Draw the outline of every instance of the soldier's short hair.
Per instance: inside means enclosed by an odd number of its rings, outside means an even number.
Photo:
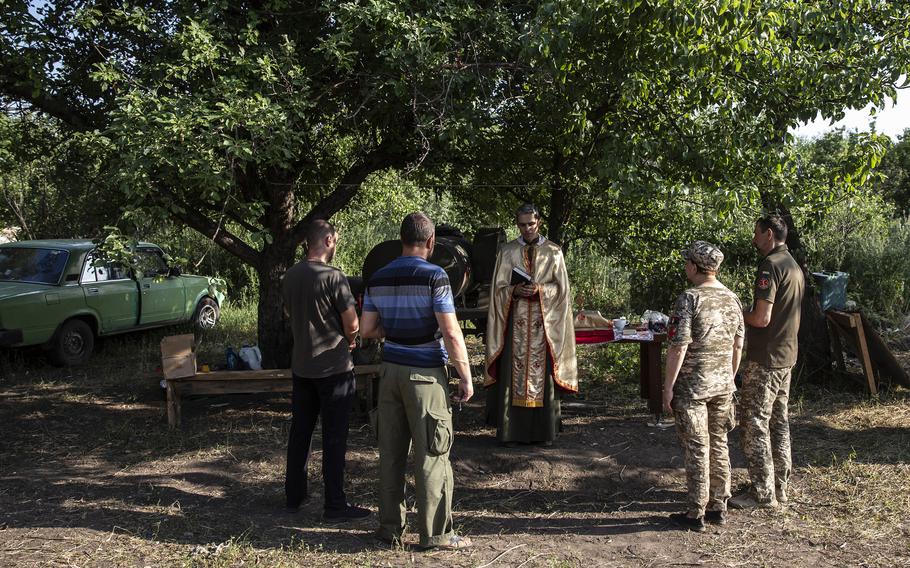
[[[530,203],[525,203],[516,210],[515,217],[516,222],[521,215],[530,214],[534,215],[535,220],[539,220],[541,217],[539,210],[536,206]]]
[[[409,246],[415,246],[423,244],[435,234],[435,226],[432,220],[423,212],[417,211],[407,215],[402,222],[400,230],[400,237],[403,244]]]
[[[310,250],[321,245],[326,237],[334,235],[336,230],[333,224],[323,219],[317,219],[311,222],[310,222],[307,228],[306,239],[307,245]]]
[[[770,229],[773,233],[774,237],[777,242],[785,242],[788,235],[788,227],[783,217],[775,213],[760,216],[756,223],[760,228],[762,232],[766,231]]]

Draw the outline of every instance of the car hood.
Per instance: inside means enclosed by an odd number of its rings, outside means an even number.
[[[25,295],[32,293],[40,293],[47,292],[55,288],[55,286],[28,283],[0,281],[0,301]]]

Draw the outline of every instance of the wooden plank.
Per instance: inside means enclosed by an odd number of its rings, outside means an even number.
[[[846,366],[844,358],[843,347],[841,339],[841,334],[837,324],[829,320],[828,325],[829,335],[831,339],[833,356],[837,367],[839,371],[844,372],[846,371]]]
[[[290,369],[274,369],[270,370],[248,370],[199,372],[195,376],[176,379],[169,379],[170,381],[181,382],[206,381],[235,381],[269,379],[292,379],[292,373]],[[356,365],[353,370],[355,375],[361,375],[378,374],[380,365]]]
[[[175,384],[171,381],[166,381],[167,405],[168,426],[173,429],[179,426],[180,420],[180,394],[177,392]]]
[[[180,395],[233,394],[280,393],[292,392],[294,386],[290,380],[281,378],[258,378],[254,379],[225,380],[187,381],[179,382],[169,380],[169,387]],[[355,376],[358,384],[358,390],[365,390],[371,395],[374,375],[361,374]]]
[[[843,324],[829,318],[829,323],[839,339],[849,344],[854,353],[859,353],[859,349],[857,339],[854,328],[849,327],[848,322]],[[865,374],[861,378],[857,377],[857,374],[846,372],[846,365],[844,365],[845,376],[855,381],[862,386],[866,387]],[[843,356],[845,352],[843,343],[841,341],[841,359],[843,362]]]
[[[878,370],[880,376],[886,376],[890,378],[894,381],[906,387],[910,387],[910,377],[879,335],[869,323],[863,314],[859,313],[867,341],[870,356],[874,365]]]
[[[171,379],[172,381],[185,383],[211,381],[216,382],[280,379],[287,380],[291,379],[292,375],[290,369],[281,369],[277,370],[256,370],[220,371],[213,371],[205,373],[197,373],[195,376],[178,379]]]
[[[877,396],[877,391],[876,382],[865,334],[860,314],[853,314],[854,325],[856,329],[856,334],[863,367],[867,380],[870,392],[873,396]]]
[[[288,393],[293,391],[292,375],[289,369],[272,370],[218,371],[206,373],[200,373],[193,377],[166,380],[168,425],[173,429],[180,425],[181,399],[183,395],[211,395],[277,393]],[[379,373],[380,365],[359,365],[354,367],[355,379],[358,385],[358,389],[365,392],[368,407],[372,405],[374,394],[373,384]]]
[[[825,313],[828,318],[834,321],[838,324],[846,328],[852,328],[856,327],[856,320],[853,313],[836,310],[827,310]]]
[[[217,381],[195,381],[185,382],[176,387],[182,395],[212,395],[235,394],[280,393],[292,392],[293,383],[286,379],[249,379],[245,380]]]
[[[840,335],[852,344],[860,361],[869,391],[873,396],[877,395],[877,390],[875,374],[868,347],[861,314],[857,312],[845,312],[834,310],[830,310],[825,313],[829,320],[840,333]]]

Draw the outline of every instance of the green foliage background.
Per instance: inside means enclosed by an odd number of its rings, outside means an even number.
[[[255,304],[259,290],[255,271],[193,229],[134,214],[122,215],[108,181],[100,173],[108,148],[102,136],[62,137],[53,122],[30,114],[16,119],[0,115],[0,200],[0,221],[6,227],[18,226],[26,219],[28,232],[20,231],[18,238],[99,237],[112,219],[125,223],[129,236],[163,244],[174,257],[186,259],[185,271],[224,277],[231,302]],[[751,300],[751,281],[758,258],[750,245],[752,221],[758,212],[751,209],[735,210],[722,217],[700,200],[706,196],[692,189],[685,200],[638,203],[634,211],[623,210],[625,223],[593,237],[578,236],[565,244],[576,308],[599,309],[606,315],[634,317],[649,308],[667,313],[676,295],[686,286],[678,250],[694,239],[705,239],[720,245],[726,256],[720,279],[746,302]],[[808,194],[802,202],[794,201],[793,213],[812,270],[849,272],[848,296],[882,327],[898,327],[910,312],[910,220],[903,214],[908,173],[903,167],[910,141],[906,135],[888,147],[875,173],[850,192],[831,192],[836,199],[819,201],[817,194]],[[467,184],[456,187],[424,184],[393,170],[372,175],[350,205],[332,219],[342,236],[334,263],[350,275],[359,275],[364,257],[380,241],[397,238],[400,219],[409,212],[422,209],[438,222],[454,225],[470,236],[481,227],[504,226],[510,239],[517,236],[511,216],[521,200],[505,188],[475,188],[478,199],[466,199]],[[839,168],[837,161],[856,159],[857,134],[835,131],[813,141],[798,141],[793,151],[801,156],[801,178],[793,184],[842,184],[829,176]]]
[[[848,108],[881,107],[905,85],[910,63],[910,4],[887,0],[726,0],[722,2],[617,0],[471,4],[452,0],[429,2],[376,0],[290,4],[281,0],[223,2],[62,0],[42,3],[6,0],[0,30],[0,190],[0,223],[21,227],[22,236],[95,236],[113,224],[122,234],[162,242],[193,271],[223,276],[235,301],[258,301],[259,339],[271,361],[286,350],[286,322],[280,304],[280,277],[297,256],[308,221],[332,217],[343,233],[337,264],[355,276],[368,249],[395,234],[400,216],[417,208],[470,234],[480,226],[511,226],[511,213],[522,201],[534,201],[545,214],[545,232],[565,246],[577,305],[631,316],[647,308],[665,311],[685,284],[678,250],[696,238],[716,242],[728,255],[721,277],[747,301],[756,257],[749,244],[752,221],[764,208],[792,213],[802,246],[799,254],[812,270],[849,270],[854,298],[883,321],[896,321],[907,309],[906,273],[907,139],[893,143],[877,133],[835,132],[813,141],[794,140],[788,130],[817,116],[837,120]]]

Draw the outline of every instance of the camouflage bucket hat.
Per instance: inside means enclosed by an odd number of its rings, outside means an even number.
[[[694,264],[704,270],[716,272],[719,268],[724,258],[723,253],[714,245],[705,241],[698,240],[694,242],[686,249],[681,252],[683,258],[687,260],[691,260]]]

